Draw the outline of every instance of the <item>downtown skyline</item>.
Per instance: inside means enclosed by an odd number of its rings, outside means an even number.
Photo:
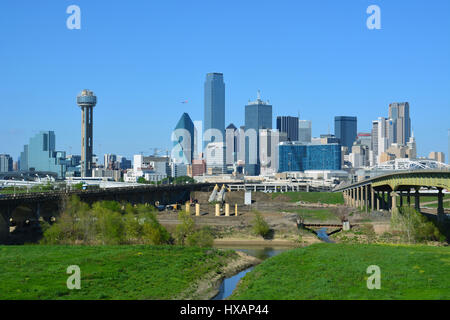
[[[148,155],[154,148],[171,149],[170,135],[183,111],[189,113],[193,121],[203,120],[203,85],[205,73],[223,72],[225,85],[225,126],[232,122],[237,126],[244,124],[245,105],[254,98],[258,89],[273,107],[273,121],[279,116],[295,116],[312,121],[314,136],[334,131],[334,116],[346,115],[358,117],[358,132],[370,132],[372,120],[388,116],[387,109],[391,102],[406,101],[410,102],[412,126],[417,142],[419,156],[427,156],[430,151],[443,151],[447,156],[447,134],[450,111],[450,46],[441,42],[450,24],[443,13],[450,5],[443,1],[427,5],[421,1],[408,5],[408,15],[403,12],[406,1],[391,5],[379,0],[382,13],[382,30],[368,30],[365,25],[367,3],[337,5],[325,0],[327,10],[309,2],[299,5],[289,2],[298,14],[296,21],[284,22],[275,5],[264,5],[254,8],[249,4],[243,4],[240,12],[232,14],[230,4],[225,8],[229,18],[223,13],[216,18],[224,24],[206,31],[193,19],[221,9],[219,4],[209,4],[200,12],[195,11],[197,4],[187,7],[189,18],[180,17],[180,11],[173,12],[172,19],[181,18],[177,25],[164,30],[167,39],[161,38],[151,26],[168,27],[168,22],[150,12],[149,22],[130,20],[143,17],[134,4],[124,9],[126,24],[119,23],[110,30],[101,24],[107,17],[98,16],[102,6],[79,1],[84,19],[81,30],[66,30],[65,23],[67,2],[55,6],[30,4],[39,14],[33,21],[44,36],[29,28],[30,13],[21,11],[18,5],[8,4],[10,17],[0,32],[9,45],[9,50],[0,53],[0,65],[6,77],[2,80],[0,91],[5,98],[2,103],[3,116],[8,120],[1,125],[0,153],[10,153],[15,160],[30,137],[42,130],[55,130],[57,149],[80,155],[79,109],[74,98],[81,89],[88,88],[94,90],[99,98],[94,117],[94,153],[101,156],[105,153],[123,154],[128,157],[142,151]],[[271,10],[276,27],[250,27],[244,17],[252,11],[266,18]],[[124,42],[133,50],[116,50],[121,42],[135,30],[137,34]],[[197,46],[215,32],[218,37],[211,40],[211,47]],[[97,45],[95,52],[84,52],[82,42]],[[111,15],[119,17],[118,6],[111,3]],[[8,30],[22,36],[23,40],[12,39]],[[166,4],[155,4],[158,8],[168,13]],[[238,26],[247,26],[241,36],[238,31]],[[83,73],[85,64],[93,73]],[[149,43],[138,40],[145,34]],[[182,37],[191,34],[190,41]],[[185,30],[179,29],[184,22]],[[283,12],[289,17],[294,14]]]

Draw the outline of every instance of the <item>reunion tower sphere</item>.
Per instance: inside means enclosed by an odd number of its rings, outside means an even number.
[[[97,102],[97,98],[94,94],[94,92],[87,89],[85,89],[81,91],[81,92],[77,97],[77,104],[81,107],[93,107],[95,106]]]
[[[82,112],[81,140],[81,177],[91,177],[92,173],[93,140],[93,108],[97,102],[97,98],[92,91],[85,89],[77,96],[77,105],[81,108]]]

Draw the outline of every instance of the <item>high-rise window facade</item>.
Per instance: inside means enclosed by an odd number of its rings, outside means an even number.
[[[261,100],[260,95],[258,90],[258,96],[256,101],[252,102],[245,106],[245,165],[246,175],[255,176],[259,175],[260,171],[259,146],[259,129],[272,129],[272,105],[269,104]]]
[[[353,144],[357,137],[357,117],[341,116],[336,116],[335,119],[335,135],[339,140],[341,145],[347,147],[350,151]]]
[[[194,153],[195,136],[194,131],[194,124],[190,117],[187,113],[183,113],[174,130],[172,134],[172,139],[174,146],[173,152],[172,156],[177,163],[192,164]]]
[[[303,144],[296,142],[285,142],[279,144],[279,172],[281,172],[315,170],[341,170],[341,157],[342,159],[341,146],[338,144],[317,145],[315,144]]]
[[[210,142],[224,142],[225,126],[225,86],[222,73],[207,73],[204,85],[204,128],[203,126],[204,134],[204,147]]]
[[[298,141],[304,143],[311,143],[312,139],[312,122],[309,120],[299,120],[299,122],[298,127],[299,125]]]
[[[277,129],[279,132],[283,132],[287,134],[287,137],[288,141],[298,141],[299,125],[299,121],[298,117],[284,116],[278,116],[276,121],[277,123]]]
[[[393,103],[389,105],[389,117],[393,122],[393,143],[397,143],[403,145],[407,145],[408,142],[411,136],[411,125],[409,104],[407,101],[402,103]]]
[[[66,171],[68,160],[67,162],[65,152],[59,151],[55,151],[55,133],[52,131],[42,131],[30,139],[29,144],[24,146],[24,150],[21,154],[21,170],[29,170],[54,172],[58,174],[58,178],[64,178]]]
[[[0,173],[2,172],[6,172],[13,171],[13,161],[12,157],[8,154],[0,154]]]

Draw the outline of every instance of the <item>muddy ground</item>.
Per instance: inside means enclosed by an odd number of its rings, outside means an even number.
[[[352,225],[356,225],[370,222],[376,225],[376,231],[384,232],[389,226],[389,214],[380,212],[369,214],[361,214],[349,208],[345,208],[338,210],[336,205],[297,203],[291,202],[288,196],[280,194],[275,198],[270,194],[259,192],[252,193],[252,205],[244,205],[244,191],[228,192],[225,201],[230,204],[230,216],[225,216],[225,208],[221,208],[221,216],[215,217],[215,205],[208,202],[210,192],[193,192],[191,196],[200,204],[201,216],[195,216],[195,207],[191,205],[190,212],[197,227],[209,227],[213,232],[216,244],[239,243],[267,245],[300,245],[300,241],[306,244],[314,243],[319,241],[315,235],[309,232],[300,231],[297,226],[298,211],[307,210],[308,214],[303,223],[341,224],[340,217],[344,211]],[[270,235],[265,239],[254,235],[252,231],[253,220],[255,216],[254,211],[260,212],[272,230]],[[158,220],[170,231],[174,230],[178,222],[178,211],[165,211],[158,214]],[[238,216],[234,215],[236,203],[238,207]],[[298,240],[301,234],[301,241]]]

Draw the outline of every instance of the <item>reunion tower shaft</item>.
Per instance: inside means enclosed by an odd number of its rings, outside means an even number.
[[[81,177],[91,177],[92,175],[93,142],[93,108],[97,102],[97,98],[92,91],[85,89],[77,97],[77,103],[82,111],[81,143]]]

